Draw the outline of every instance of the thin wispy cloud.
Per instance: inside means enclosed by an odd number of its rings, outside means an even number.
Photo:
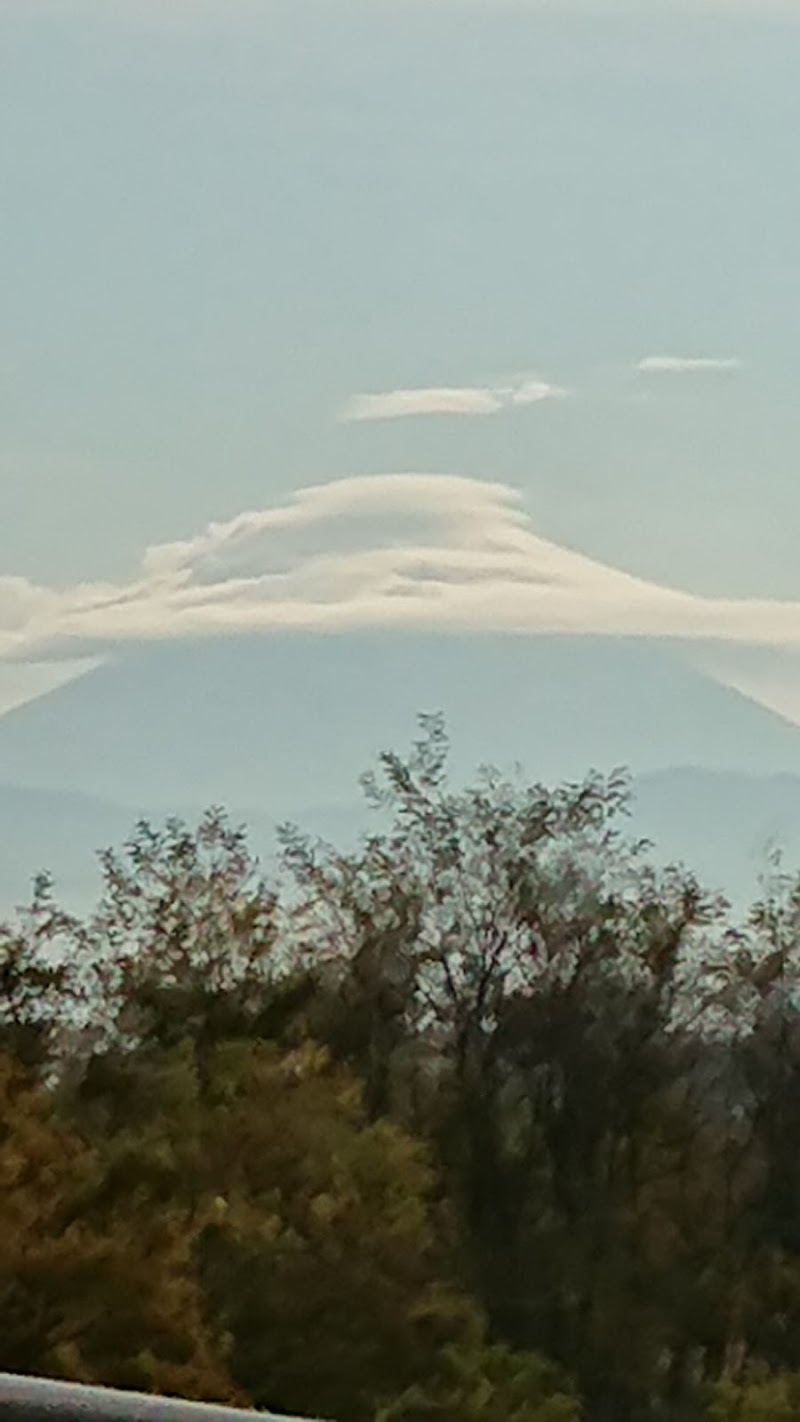
[[[147,549],[135,580],[117,585],[85,583],[62,591],[16,578],[0,579],[0,664],[41,664],[57,659],[100,656],[129,644],[275,630],[428,629],[526,634],[599,634],[800,648],[800,602],[706,597],[640,579],[539,536],[515,490],[503,485],[443,475],[407,474],[348,479],[300,491],[288,502],[211,525],[192,538]]]
[[[552,383],[533,376],[518,381],[495,385],[443,387],[424,387],[358,394],[351,398],[339,413],[340,422],[361,422],[430,416],[490,416],[511,408],[532,405],[547,400],[566,398],[567,391]]]
[[[679,356],[671,355],[650,355],[639,361],[636,368],[639,372],[646,374],[678,375],[736,371],[741,368],[741,362],[736,358],[726,357]]]

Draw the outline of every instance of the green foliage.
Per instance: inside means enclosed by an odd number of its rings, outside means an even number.
[[[15,925],[0,924],[0,1048],[10,1049],[18,1060],[32,1066],[41,1066],[53,1053],[69,1019],[76,1012],[81,996],[76,948],[81,926],[56,904],[50,878],[42,873],[35,879],[30,907],[19,913]]]
[[[310,1042],[289,1053],[266,1044],[239,1041],[218,1044],[200,1074],[190,1052],[178,1049],[147,1065],[131,1086],[126,1114],[136,1113],[136,1129],[110,1138],[109,1149],[121,1190],[148,1189],[153,1200],[186,1201],[207,1221],[198,1237],[194,1265],[216,1327],[230,1338],[233,1375],[256,1404],[346,1419],[369,1415],[371,1398],[394,1380],[400,1387],[425,1366],[431,1330],[455,1337],[473,1308],[441,1282],[443,1221],[432,1209],[433,1174],[424,1150],[390,1122],[366,1123],[357,1081]],[[107,1140],[110,1113],[95,1116]]]
[[[488,1345],[478,1337],[465,1344],[449,1346],[441,1350],[433,1376],[425,1384],[413,1386],[377,1414],[376,1422],[580,1422],[583,1410],[573,1391],[549,1363],[533,1355],[516,1354],[502,1345]]]
[[[265,985],[273,972],[273,955],[277,933],[275,894],[269,890],[248,850],[243,830],[233,828],[220,810],[210,810],[194,831],[174,818],[159,830],[142,821],[120,853],[108,849],[101,856],[103,891],[98,907],[85,929],[83,951],[97,975],[98,998],[115,1031],[131,1040],[146,1038],[168,1045],[188,1034],[208,1041],[235,1030],[257,1029],[256,1015],[263,1006]]]
[[[621,773],[549,789],[487,768],[466,789],[451,786],[443,722],[426,717],[408,759],[387,752],[363,785],[382,825],[349,854],[284,828],[281,879],[271,886],[221,811],[210,811],[197,826],[139,824],[124,847],[102,854],[103,889],[96,910],[81,922],[60,910],[48,879],[37,880],[30,908],[0,930],[0,1366],[241,1402],[351,1422],[687,1422],[800,1418],[800,887],[779,865],[743,926],[681,866],[652,867],[645,847],[624,837],[628,784]]]
[[[176,1202],[158,1210],[146,1192],[130,1188],[123,1201],[109,1202],[110,1172],[103,1153],[55,1115],[48,1093],[8,1057],[0,1057],[0,1187],[3,1205],[0,1238],[0,1368],[132,1386],[222,1400],[241,1397],[225,1366],[222,1340],[213,1336],[205,1318],[202,1296],[189,1266],[197,1229],[190,1213]]]
[[[737,1383],[726,1379],[714,1388],[714,1396],[706,1415],[709,1422],[797,1422],[800,1417],[800,1376],[787,1374],[771,1376],[764,1370],[755,1369],[747,1380]]]

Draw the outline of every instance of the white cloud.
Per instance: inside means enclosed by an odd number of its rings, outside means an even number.
[[[192,538],[147,549],[137,578],[125,585],[85,584],[61,591],[30,584],[21,579],[0,579],[0,666],[102,655],[123,644],[284,629],[340,631],[357,628],[425,628],[524,634],[605,634],[794,648],[800,653],[800,602],[704,597],[637,578],[540,537],[514,491],[502,485],[443,475],[408,474],[349,479],[300,491],[286,503],[213,524]]]
[[[501,385],[454,387],[422,387],[356,395],[346,404],[338,418],[343,422],[359,422],[438,415],[460,416],[480,416],[493,415],[505,409],[538,403],[544,400],[564,398],[567,392],[558,386],[534,377],[527,377]]]
[[[639,361],[636,368],[639,372],[649,374],[683,374],[720,372],[738,370],[742,364],[735,358],[657,355],[651,355]]]

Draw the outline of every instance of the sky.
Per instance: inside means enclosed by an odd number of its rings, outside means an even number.
[[[675,642],[714,676],[800,724],[800,647],[799,484],[800,196],[794,151],[800,124],[800,5],[759,0],[583,0],[435,0],[0,0],[0,269],[0,715],[128,645],[273,628],[430,627],[517,632],[612,632]]]

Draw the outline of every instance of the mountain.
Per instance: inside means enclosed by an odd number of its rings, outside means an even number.
[[[637,804],[632,828],[655,839],[660,857],[682,857],[706,879],[739,897],[752,892],[767,841],[777,837],[800,861],[800,730],[698,672],[670,648],[606,639],[347,634],[250,638],[163,646],[125,655],[0,718],[0,907],[24,896],[26,883],[37,867],[51,867],[71,898],[85,899],[94,883],[92,851],[121,841],[141,813],[157,819],[172,811],[193,816],[211,803],[222,803],[251,825],[255,849],[268,855],[276,822],[287,817],[334,839],[353,838],[365,822],[356,781],[382,748],[406,749],[415,735],[418,711],[443,710],[452,737],[454,773],[459,780],[487,760],[506,768],[519,761],[526,775],[550,782],[627,764],[636,774]]]
[[[638,778],[635,784],[634,826],[654,841],[660,860],[683,860],[710,886],[723,888],[735,904],[751,903],[771,849],[779,846],[788,868],[800,870],[800,777],[793,775],[756,775],[685,768],[665,770]]]
[[[91,901],[99,882],[96,861],[96,850],[121,843],[140,815],[136,810],[76,792],[46,790],[14,785],[0,785],[0,913],[28,899],[32,877],[41,870],[48,870],[57,876],[59,896],[72,906],[83,906]]]
[[[384,634],[294,635],[164,645],[126,655],[0,718],[0,782],[88,794],[120,804],[142,803],[165,809],[220,801],[283,814],[300,804],[334,804],[351,799],[358,776],[382,748],[409,746],[419,710],[443,710],[452,735],[454,768],[464,774],[486,759],[506,765],[519,760],[530,776],[550,780],[625,764],[640,774],[680,765],[759,774],[800,773],[800,729],[707,678],[666,647],[608,639],[395,635]]]
[[[658,862],[684,861],[708,887],[723,889],[739,909],[753,901],[770,843],[782,846],[788,866],[800,868],[800,776],[756,775],[676,767],[635,778],[630,833],[651,839]],[[59,897],[71,907],[84,910],[93,901],[99,882],[96,854],[100,848],[121,845],[139,817],[162,818],[159,807],[126,807],[80,794],[0,786],[0,915],[26,899],[33,874],[42,867],[55,873]],[[287,816],[309,831],[341,846],[351,846],[373,822],[369,809],[355,795],[338,803],[295,805]],[[268,868],[274,848],[278,817],[262,810],[233,805],[232,817],[247,826],[250,845]],[[202,812],[200,803],[182,808],[190,822]]]

